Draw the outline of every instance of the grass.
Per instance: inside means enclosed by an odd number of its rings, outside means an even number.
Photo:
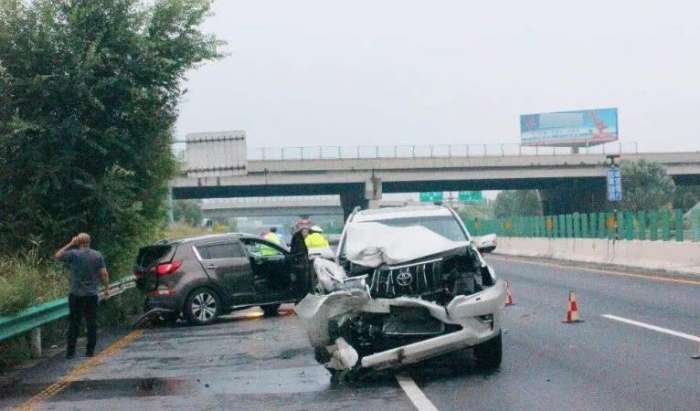
[[[33,305],[53,300],[67,295],[69,275],[61,266],[51,261],[46,261],[40,258],[36,250],[29,250],[26,254],[15,256],[0,256],[0,315],[6,315],[13,314],[23,309]]]

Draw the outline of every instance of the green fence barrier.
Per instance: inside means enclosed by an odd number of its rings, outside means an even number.
[[[689,240],[700,242],[700,208],[688,214],[687,222],[682,209],[658,211],[621,211],[590,213],[579,213],[544,216],[517,216],[505,218],[483,220],[467,219],[463,222],[471,234],[476,236],[494,233],[500,236],[511,236],[533,238],[600,238],[632,240],[636,239],[656,241],[661,240],[668,241],[672,239],[679,241]],[[690,229],[686,235],[685,229]]]
[[[675,214],[675,239],[680,242],[684,240],[684,233],[685,229],[684,222],[684,215],[681,209],[674,210]]]
[[[646,214],[644,211],[640,211],[637,218],[638,222],[638,228],[639,226],[638,233],[638,239],[641,240],[646,240],[647,223]]]
[[[691,223],[692,241],[696,242],[700,242],[700,209],[694,209],[691,213]]]
[[[659,225],[658,212],[654,210],[649,212],[649,239],[653,241],[657,241],[658,239],[658,231]]]
[[[671,236],[671,226],[670,222],[671,218],[670,216],[670,212],[667,208],[661,212],[662,224],[662,240],[666,241],[670,240]]]

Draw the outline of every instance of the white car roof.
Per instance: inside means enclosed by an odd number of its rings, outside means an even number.
[[[391,207],[375,209],[362,210],[357,212],[351,222],[361,222],[378,221],[388,219],[422,217],[447,216],[452,216],[451,212],[447,207],[437,206],[406,206],[402,207]]]

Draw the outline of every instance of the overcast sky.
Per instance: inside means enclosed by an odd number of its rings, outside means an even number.
[[[226,59],[207,64],[190,73],[177,130],[178,137],[191,132],[239,129],[247,131],[249,147],[318,145],[507,143],[519,141],[519,114],[526,113],[618,106],[621,141],[638,142],[642,150],[700,150],[700,5],[697,1],[593,0],[582,2],[532,0],[524,1],[400,1],[218,0],[204,28],[228,42]]]

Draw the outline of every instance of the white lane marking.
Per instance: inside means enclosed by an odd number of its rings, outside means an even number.
[[[402,373],[395,376],[399,384],[418,411],[438,411],[436,407],[432,403],[416,384],[413,379],[404,373]]]
[[[613,315],[608,314],[604,314],[602,317],[613,320],[644,328],[662,333],[686,339],[692,341],[700,343],[700,337],[694,335],[688,334],[649,324],[620,317]]]

